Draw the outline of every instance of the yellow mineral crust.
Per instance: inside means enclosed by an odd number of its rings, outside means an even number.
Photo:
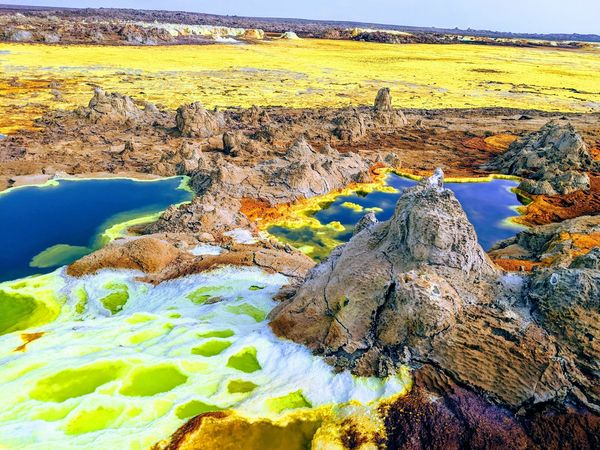
[[[597,75],[600,71],[600,56],[597,51],[461,45],[394,45],[348,41],[303,39],[262,42],[251,45],[170,46],[163,47],[58,46],[6,43],[0,45],[0,133],[10,133],[20,128],[32,126],[32,120],[48,109],[73,108],[87,103],[93,84],[174,109],[185,102],[200,101],[208,107],[259,106],[277,105],[291,107],[336,107],[372,103],[373,92],[383,85],[390,86],[397,105],[408,108],[467,108],[492,106],[542,110],[587,112],[600,110],[600,93],[597,88]]]
[[[0,392],[0,448],[146,448],[165,440],[194,417],[208,413],[214,417],[222,414],[238,418],[223,437],[239,443],[253,436],[254,442],[279,442],[288,433],[300,433],[289,437],[305,443],[327,417],[344,418],[347,407],[377,410],[378,401],[404,394],[412,387],[409,369],[403,366],[396,375],[384,379],[356,377],[347,372],[338,373],[303,346],[276,337],[270,330],[266,316],[277,303],[271,299],[288,280],[281,275],[266,273],[255,268],[239,268],[230,266],[161,283],[155,286],[138,281],[139,272],[107,269],[79,278],[69,277],[62,268],[51,274],[0,284],[0,324],[9,325],[0,335],[0,384],[4,387]],[[205,296],[220,296],[221,300],[215,303],[204,301]],[[247,423],[266,424],[248,430]]]

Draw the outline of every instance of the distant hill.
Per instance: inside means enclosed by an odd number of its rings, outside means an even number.
[[[325,29],[367,28],[372,29],[382,29],[406,32],[417,34],[421,33],[430,34],[454,34],[467,36],[512,39],[532,39],[552,41],[600,42],[600,35],[594,34],[574,34],[557,33],[547,34],[500,32],[499,31],[450,28],[422,27],[343,21],[317,20],[286,18],[276,18],[228,16],[180,11],[148,10],[123,9],[119,8],[70,8],[4,5],[0,4],[0,14],[20,13],[28,15],[45,15],[49,13],[61,17],[80,17],[102,19],[115,19],[152,22],[153,21],[186,24],[220,25],[229,27],[260,28],[268,32],[284,32],[290,30],[309,35],[321,32]]]

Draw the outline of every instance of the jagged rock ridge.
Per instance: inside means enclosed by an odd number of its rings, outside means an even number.
[[[271,205],[286,203],[327,193],[333,190],[342,188],[353,182],[364,182],[370,179],[369,164],[358,155],[353,153],[341,154],[327,145],[321,153],[312,148],[304,139],[300,138],[290,147],[285,155],[248,167],[239,166],[222,156],[216,160],[200,159],[197,169],[191,175],[191,184],[198,196],[190,204],[169,208],[163,215],[160,220],[148,228],[148,232],[178,231],[206,232],[217,234],[237,228],[251,229],[255,227],[241,211],[241,200],[252,199]]]
[[[590,188],[590,181],[586,171],[598,171],[600,167],[593,159],[583,139],[575,130],[571,124],[561,125],[555,122],[549,122],[538,131],[531,133],[512,143],[507,151],[499,156],[486,167],[507,174],[528,178],[520,184],[519,188],[529,193],[548,195],[567,194],[579,190],[586,190]]]

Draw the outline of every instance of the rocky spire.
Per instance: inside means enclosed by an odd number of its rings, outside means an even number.
[[[374,107],[375,111],[380,112],[389,112],[393,110],[392,105],[392,98],[390,93],[390,89],[386,87],[387,88],[381,88],[378,92],[375,100]]]
[[[589,343],[597,336],[599,276],[594,253],[574,268],[536,270],[528,283],[518,277],[505,277],[495,268],[479,245],[473,228],[452,192],[443,188],[443,173],[437,170],[434,176],[405,191],[399,200],[393,217],[386,222],[368,224],[368,231],[357,232],[348,243],[335,249],[329,258],[314,268],[295,294],[271,312],[271,326],[276,334],[306,345],[339,369],[349,369],[357,375],[389,375],[399,363],[417,366],[435,366],[455,380],[515,409],[563,398],[571,392],[596,406],[600,401],[592,387],[598,367],[598,348]],[[580,395],[580,387],[585,389],[585,396]]]
[[[183,105],[178,108],[176,114],[176,121],[177,127],[183,136],[195,138],[206,138],[220,133],[225,126],[225,120],[222,113],[218,111],[211,112],[206,110],[200,102],[196,102],[188,105]]]
[[[361,220],[358,231],[347,244],[335,250],[328,259],[314,269],[290,302],[274,310],[272,326],[276,333],[306,344],[316,350],[332,355],[345,356],[336,362],[350,365],[357,373],[366,374],[377,372],[371,365],[372,349],[398,345],[409,341],[419,347],[423,340],[453,323],[455,314],[468,302],[477,302],[493,291],[485,282],[496,278],[498,273],[478,242],[473,226],[469,222],[460,204],[451,191],[443,188],[443,173],[439,169],[435,175],[405,192],[399,200],[394,215],[389,221],[378,223],[370,218]],[[412,326],[419,330],[418,335],[411,335]],[[360,232],[360,227],[369,229],[369,233]],[[489,289],[487,293],[480,290],[485,286]]]

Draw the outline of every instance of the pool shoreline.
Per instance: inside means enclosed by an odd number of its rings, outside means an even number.
[[[321,246],[331,250],[347,241],[344,236],[351,234],[351,229],[337,220],[331,220],[325,223],[316,215],[327,210],[341,198],[357,196],[361,198],[377,192],[391,194],[400,192],[391,182],[390,176],[395,176],[401,179],[419,182],[425,178],[408,172],[386,168],[372,170],[374,178],[372,182],[358,184],[320,196],[303,199],[295,203],[273,208],[277,213],[256,218],[261,233],[283,244],[288,244],[296,247],[318,261],[323,257],[317,249]],[[525,212],[520,191],[515,186],[506,189],[515,196],[515,204],[508,206],[514,214],[503,218],[493,226],[512,230],[516,232],[530,226],[521,220]],[[519,177],[500,174],[490,174],[483,177],[450,177],[443,180],[447,184],[489,183],[497,180],[520,181]],[[378,213],[384,212],[381,207],[363,207],[353,203],[352,199],[346,201],[339,206],[344,206],[356,214],[364,214],[370,211]],[[299,234],[313,232],[313,239],[305,242],[295,242],[284,236],[287,232],[295,232]],[[398,202],[395,198],[394,205]]]

